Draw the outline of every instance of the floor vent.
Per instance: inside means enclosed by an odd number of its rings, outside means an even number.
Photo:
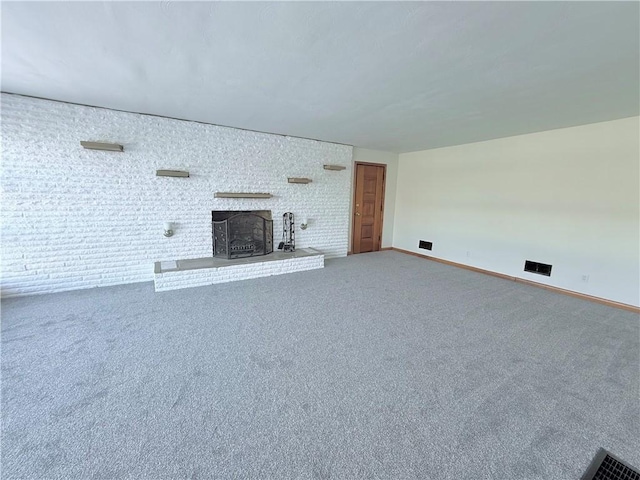
[[[548,276],[552,275],[551,274],[552,265],[545,264],[528,260],[526,260],[525,263],[524,271],[538,274]]]
[[[424,241],[425,240],[420,240],[419,243],[419,248],[421,249],[432,250],[432,246],[433,246],[432,242]]]
[[[583,475],[582,480],[640,480],[640,472],[626,463],[619,459],[609,452],[601,448],[594,458],[586,473]]]

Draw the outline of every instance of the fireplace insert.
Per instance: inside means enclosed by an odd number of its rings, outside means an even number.
[[[273,252],[273,224],[270,211],[212,211],[213,256],[230,259],[269,254]]]

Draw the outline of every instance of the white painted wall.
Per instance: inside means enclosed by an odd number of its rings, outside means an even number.
[[[624,119],[452,147],[400,154],[393,243],[395,247],[575,291],[637,306],[640,302],[640,237],[640,177],[639,116]],[[551,278],[523,272],[526,259],[553,264]],[[434,242],[433,252],[416,248],[420,239]],[[589,275],[588,283],[582,280],[583,275]]]
[[[273,214],[275,242],[280,241],[282,213],[293,211],[298,222],[305,217],[309,218],[309,229],[296,231],[297,247],[315,247],[330,257],[347,255],[349,235],[352,147],[348,146],[68,104],[6,94],[2,94],[2,209],[1,213],[2,255],[2,296],[11,296],[153,280],[153,261],[211,256],[211,210],[271,209]],[[236,199],[214,199],[215,191],[271,192],[276,197],[266,200]],[[124,153],[83,150],[80,140],[104,141],[124,144]],[[156,169],[190,170],[191,178],[155,177]],[[307,185],[287,184],[287,176],[312,178],[313,183]],[[169,239],[163,236],[164,221],[175,222],[175,235]],[[327,163],[346,165],[346,171],[325,171],[322,166]]]
[[[382,239],[381,248],[390,247],[393,245],[393,233],[395,210],[396,188],[398,165],[398,154],[396,153],[353,147],[353,162],[363,162],[383,164],[387,166],[385,184],[385,197]],[[355,167],[352,171],[350,203],[351,219],[353,219],[354,211],[353,207],[355,180]],[[351,252],[352,238],[351,231],[354,222],[350,221],[349,228],[349,249]]]

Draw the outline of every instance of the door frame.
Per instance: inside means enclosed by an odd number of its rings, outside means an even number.
[[[383,167],[382,193],[381,197],[382,205],[380,216],[380,225],[379,229],[380,243],[378,251],[382,250],[382,236],[384,221],[385,194],[386,186],[386,178],[387,164],[368,162],[358,161],[354,162],[353,177],[353,198],[351,216],[352,214],[351,225],[351,254],[354,254],[355,236],[356,203],[357,189],[357,168],[359,165],[366,166]]]

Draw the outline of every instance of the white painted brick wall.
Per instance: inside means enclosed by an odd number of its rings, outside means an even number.
[[[2,296],[33,294],[153,280],[153,262],[211,256],[211,210],[271,209],[273,214],[275,243],[280,240],[282,213],[292,210],[298,222],[306,216],[310,221],[309,229],[296,231],[297,247],[314,247],[330,258],[347,254],[352,147],[328,143],[42,100],[2,93],[2,207],[1,212]],[[240,191],[271,192],[275,198],[265,200],[237,199],[214,199],[215,191]],[[124,144],[125,153],[84,150],[80,145],[80,140],[101,141]],[[155,177],[156,169],[190,170],[191,178]],[[307,185],[287,184],[288,176],[313,178],[313,183]],[[175,236],[166,239],[162,233],[165,220],[175,223]],[[325,171],[321,165],[329,163],[347,166],[345,171]]]
[[[314,256],[294,258],[272,261],[237,265],[215,268],[208,268],[160,273],[154,275],[155,291],[159,292],[185,288],[209,285],[262,277],[305,271],[324,267],[324,255],[315,255]]]

